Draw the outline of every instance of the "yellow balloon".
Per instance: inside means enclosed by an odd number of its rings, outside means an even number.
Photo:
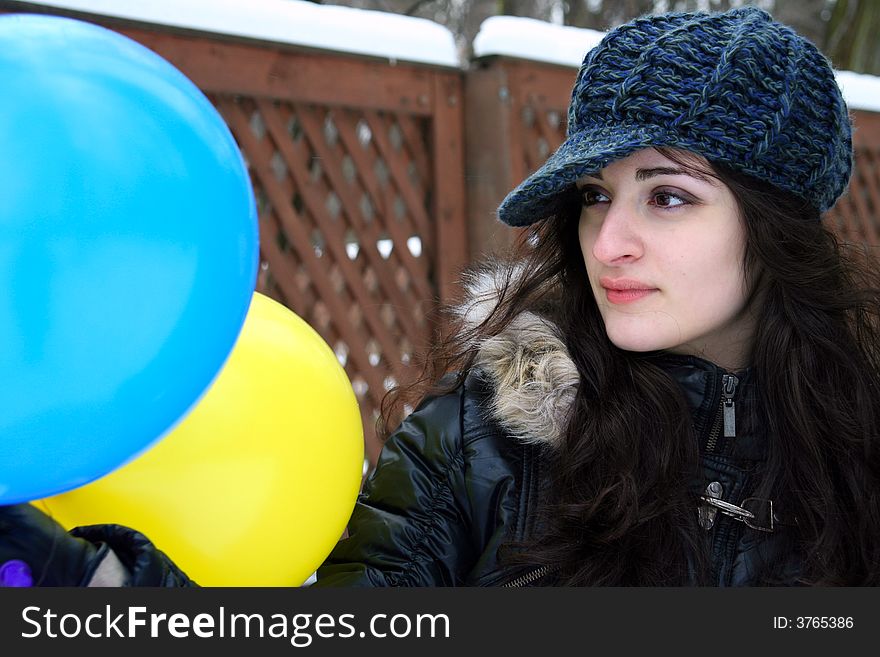
[[[363,464],[363,430],[356,399],[347,376],[332,350],[308,324],[283,306],[255,292],[242,332],[224,368],[200,401],[175,429],[148,451],[116,471],[84,487],[42,501],[38,504],[66,527],[112,522],[136,528],[147,536],[199,584],[211,586],[278,586],[302,584],[324,559],[341,536],[353,508],[361,480]]]

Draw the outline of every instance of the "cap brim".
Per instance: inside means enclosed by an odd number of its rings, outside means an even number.
[[[499,207],[498,216],[501,221],[512,226],[525,226],[554,215],[561,194],[572,187],[577,180],[586,173],[596,172],[614,161],[643,148],[665,145],[678,141],[660,127],[647,125],[628,125],[618,122],[613,124],[593,125],[568,137],[540,168],[509,193]]]

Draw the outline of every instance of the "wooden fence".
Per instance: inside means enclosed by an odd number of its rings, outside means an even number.
[[[463,179],[457,174],[463,167],[461,80],[459,72],[423,66],[392,65],[383,61],[162,33],[152,30],[127,28],[119,30],[151,48],[183,71],[211,98],[229,125],[248,162],[257,199],[260,232],[261,262],[257,289],[285,304],[315,328],[334,350],[350,378],[362,412],[368,458],[374,462],[380,448],[374,432],[381,398],[392,385],[408,380],[417,350],[428,342],[432,330],[425,318],[437,303],[455,297],[457,273],[466,261]]]
[[[232,129],[248,163],[258,203],[261,261],[258,290],[282,302],[313,326],[333,348],[353,384],[363,415],[367,457],[374,462],[380,448],[374,429],[381,399],[389,387],[412,376],[418,350],[428,344],[434,330],[425,318],[437,305],[457,298],[457,272],[470,261],[512,243],[519,233],[496,222],[493,212],[506,193],[540,164],[563,140],[574,69],[508,58],[488,58],[475,62],[468,72],[424,65],[394,64],[380,59],[315,51],[145,25],[44,8],[102,24],[134,38],[172,62],[210,97]],[[880,246],[880,114],[855,113],[857,165],[850,192],[830,213],[829,219],[846,238]]]

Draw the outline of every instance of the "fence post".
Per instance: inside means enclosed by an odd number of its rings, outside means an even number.
[[[514,154],[518,152],[511,142],[518,138],[516,123],[511,116],[513,100],[505,66],[496,57],[473,61],[473,67],[465,76],[466,113],[465,118],[465,143],[466,151],[465,170],[468,198],[468,228],[471,260],[476,260],[509,247],[514,241],[515,233],[498,221],[495,212],[500,202],[511,188],[512,183],[521,173],[518,159]]]
[[[458,273],[467,263],[469,257],[465,207],[463,107],[462,81],[460,73],[436,73],[434,80],[434,108],[432,125],[434,154],[434,214],[436,225],[436,279],[440,301],[446,304],[459,296]]]

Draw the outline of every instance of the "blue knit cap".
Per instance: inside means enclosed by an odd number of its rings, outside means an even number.
[[[647,146],[668,146],[690,151],[796,194],[823,212],[830,208],[846,188],[852,169],[851,127],[847,110],[828,60],[808,41],[758,8],[746,7],[719,13],[673,13],[638,18],[611,31],[585,58],[576,80],[569,109],[567,139],[545,164],[509,194],[498,209],[499,219],[512,226],[524,226],[554,214],[559,195],[581,177]]]

